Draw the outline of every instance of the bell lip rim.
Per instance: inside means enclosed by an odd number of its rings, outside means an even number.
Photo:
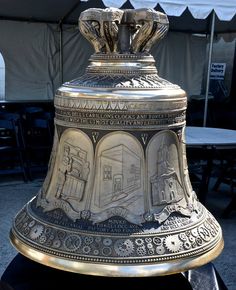
[[[60,270],[78,274],[107,277],[147,277],[162,276],[180,273],[189,270],[202,266],[212,261],[220,255],[224,247],[224,241],[222,237],[211,250],[203,254],[189,258],[177,259],[171,262],[134,265],[119,265],[100,263],[99,264],[87,262],[80,262],[64,258],[60,258],[41,252],[40,251],[30,247],[24,243],[14,235],[11,230],[9,236],[11,244],[22,254],[28,258],[45,266],[51,267]]]

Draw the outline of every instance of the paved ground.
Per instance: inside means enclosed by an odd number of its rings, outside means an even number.
[[[9,230],[13,219],[15,215],[22,207],[29,200],[35,195],[36,195],[44,179],[38,179],[32,182],[25,183],[20,180],[16,180],[12,179],[8,181],[0,182],[0,278],[8,264],[17,253],[10,243],[8,237]],[[225,244],[225,248],[219,257],[215,259],[213,263],[229,290],[236,290],[236,241],[235,243],[236,235],[236,211],[231,213],[228,219],[222,219],[221,216],[223,210],[229,202],[230,198],[227,187],[223,187],[219,192],[210,192],[207,199],[206,206],[214,215],[221,225],[223,230]]]

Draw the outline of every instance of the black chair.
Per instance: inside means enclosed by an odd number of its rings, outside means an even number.
[[[22,108],[21,113],[23,115],[27,115],[27,119],[30,115],[34,116],[32,115],[43,113],[44,109],[42,107],[38,106],[26,106]]]
[[[233,150],[227,150],[229,151],[224,154],[222,154],[222,160],[219,174],[215,184],[213,188],[216,192],[218,190],[221,184],[226,184],[230,186],[230,191],[232,195],[234,191],[234,187],[236,186],[236,154],[235,150],[231,149]]]
[[[20,112],[22,117],[23,127],[23,135],[26,149],[26,153],[28,173],[29,179],[31,180],[35,177],[41,177],[41,173],[45,174],[48,167],[48,163],[52,146],[53,136],[53,116],[51,112],[46,112],[43,106],[37,105],[33,106],[27,105],[22,108]]]
[[[49,134],[51,137],[51,139],[53,139],[54,133],[54,122],[55,112],[53,111],[43,111],[40,116],[41,119],[44,119],[48,121],[48,126]]]
[[[189,100],[186,112],[186,125],[189,126],[197,126],[202,127],[203,125],[204,117],[205,103],[205,99],[197,100],[194,99],[190,101]],[[209,127],[215,127],[215,123],[214,116],[212,108],[213,102],[212,100],[209,100],[208,105],[207,116],[206,121],[206,125]]]
[[[0,168],[0,174],[3,175],[17,174],[21,173],[23,175],[24,181],[27,181],[27,173],[26,169],[25,154],[24,156],[25,150],[24,141],[23,141],[20,121],[15,114],[0,114],[0,153],[1,157]]]
[[[24,136],[27,155],[27,164],[29,177],[32,181],[34,173],[46,173],[48,168],[48,164],[52,147],[53,135],[50,122],[49,120],[38,116],[32,117],[30,118],[24,127]]]
[[[193,188],[197,195],[201,203],[205,204],[208,190],[209,183],[211,175],[209,164],[211,166],[209,162],[209,151],[203,147],[195,148],[191,148],[187,147],[186,150],[188,164],[188,168],[190,180]]]
[[[236,194],[234,190],[235,190],[236,186],[236,153],[235,149],[231,149],[233,150],[229,150],[223,154],[222,155],[222,160],[220,170],[216,181],[213,187],[213,191],[218,191],[222,185],[225,185],[229,186],[230,190],[231,198],[232,198],[229,204],[223,212],[222,217],[228,218],[226,217],[228,217],[232,210],[236,210]]]

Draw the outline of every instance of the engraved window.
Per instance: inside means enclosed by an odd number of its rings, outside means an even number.
[[[135,174],[136,170],[136,168],[135,164],[131,164],[130,168],[130,172],[131,174]]]
[[[140,173],[140,168],[135,165],[136,164],[131,164],[130,169],[130,174],[134,174],[135,180],[138,180],[140,177],[141,171]]]
[[[103,170],[103,180],[112,180],[112,167],[107,165],[104,165]]]

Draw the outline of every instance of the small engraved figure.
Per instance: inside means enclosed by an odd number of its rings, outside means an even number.
[[[59,168],[59,181],[57,185],[57,193],[55,197],[60,198],[65,200],[72,199],[79,201],[83,200],[83,195],[90,170],[89,165],[90,165],[87,159],[87,152],[83,150],[79,147],[66,144],[64,148],[64,153],[61,165]]]
[[[123,178],[122,174],[116,174],[115,176],[114,174],[113,181],[113,188],[112,201],[115,201],[128,196],[128,194],[123,191]]]
[[[56,197],[59,198],[60,198],[66,180],[66,176],[69,171],[71,171],[71,161],[72,161],[69,155],[70,155],[70,147],[67,145],[64,146],[64,151],[61,166],[60,164],[58,175],[58,180],[57,184]]]
[[[83,166],[83,179],[87,181],[90,170],[89,166],[89,162],[87,161],[86,161]]]

